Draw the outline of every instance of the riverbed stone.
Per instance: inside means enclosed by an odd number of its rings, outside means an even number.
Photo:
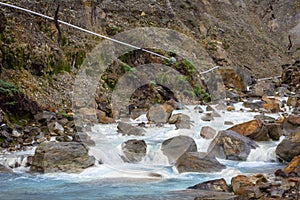
[[[300,155],[300,128],[298,128],[297,131],[292,134],[287,138],[285,139],[277,146],[276,151],[276,155],[281,159],[287,162],[289,162],[296,156]]]
[[[170,125],[171,124],[175,124],[176,129],[190,129],[191,127],[191,120],[189,116],[182,113],[179,113],[172,115],[169,120]]]
[[[146,155],[147,150],[147,146],[144,140],[140,140],[132,139],[134,140],[129,140],[123,143],[122,144],[121,146],[124,156],[122,157],[125,162],[129,162],[134,163],[142,161],[142,160]]]
[[[126,135],[130,136],[131,135],[140,136],[144,135],[145,131],[143,128],[133,126],[133,125],[123,122],[120,121],[118,124],[117,128],[119,133],[123,134],[121,135]]]
[[[168,139],[163,142],[161,146],[161,149],[164,155],[167,156],[168,159],[170,164],[174,164],[178,158],[187,152],[197,152],[197,146],[193,138],[186,136],[177,136]]]
[[[174,109],[172,106],[166,103],[165,104],[159,105],[155,105],[150,108],[146,115],[149,122],[150,121],[156,123],[167,123]]]
[[[226,168],[226,166],[220,163],[213,155],[201,152],[187,152],[180,156],[177,160],[175,164],[175,165],[179,173],[189,172],[208,173],[215,172],[219,172]]]
[[[291,160],[291,162],[283,169],[285,170],[283,170],[286,174],[300,177],[300,155],[296,156]]]
[[[29,171],[33,172],[46,173],[62,172],[66,172],[73,173],[80,172],[84,169],[94,165],[95,161],[94,157],[88,155],[88,151],[85,146],[79,143],[75,142],[47,142],[45,143],[41,143],[37,148],[33,157],[33,161]]]
[[[215,129],[209,126],[204,126],[201,128],[200,135],[200,136],[206,139],[212,139],[216,136],[217,132]]]
[[[209,148],[209,152],[219,158],[233,160],[246,160],[251,150],[257,148],[258,146],[254,141],[249,138],[243,136],[231,130],[227,130],[223,131],[220,131],[213,141],[210,144]]]
[[[216,179],[203,182],[187,188],[190,189],[206,190],[210,191],[226,192],[230,192],[230,189],[225,180],[226,179],[221,178],[220,179]]]

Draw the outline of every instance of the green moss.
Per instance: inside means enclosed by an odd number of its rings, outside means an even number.
[[[21,94],[19,93],[23,94],[23,92],[19,87],[12,83],[1,80],[0,81],[0,94],[4,94],[6,96],[11,97],[15,94]],[[9,103],[8,101],[7,103]]]

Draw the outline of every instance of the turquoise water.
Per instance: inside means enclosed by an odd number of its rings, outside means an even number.
[[[55,200],[60,199],[64,200],[73,199],[129,200],[153,200],[162,199],[166,200],[183,199],[194,199],[195,195],[187,196],[187,194],[175,194],[172,192],[183,190],[189,187],[202,182],[214,179],[223,178],[230,184],[231,178],[239,174],[273,173],[278,169],[284,167],[279,163],[273,161],[276,161],[275,149],[279,142],[272,142],[258,143],[260,147],[250,153],[248,160],[243,162],[223,160],[218,160],[228,167],[221,172],[215,173],[188,173],[178,174],[175,168],[170,166],[167,159],[160,150],[161,143],[168,138],[180,135],[185,135],[193,138],[197,145],[199,151],[206,151],[210,141],[201,138],[199,132],[202,126],[211,126],[218,130],[223,130],[227,128],[222,125],[225,119],[233,122],[237,124],[252,118],[255,113],[243,113],[243,115],[237,112],[225,113],[227,115],[221,120],[215,120],[211,122],[204,122],[200,120],[199,114],[192,109],[188,109],[186,113],[190,115],[194,122],[191,129],[176,130],[174,125],[167,125],[164,127],[147,127],[145,136],[139,136],[138,139],[146,140],[147,146],[147,156],[139,163],[132,164],[122,162],[119,155],[123,154],[120,147],[123,142],[137,137],[135,136],[123,136],[118,134],[116,124],[110,125],[98,125],[94,126],[89,134],[96,143],[96,146],[90,148],[90,152],[98,161],[103,160],[104,164],[89,168],[78,174],[59,173],[42,175],[26,173],[26,168],[15,169],[16,174],[0,174],[0,200],[37,199],[42,200],[51,199]],[[130,123],[138,123],[145,120],[145,116],[138,121],[133,121]],[[28,153],[33,154],[33,151]]]
[[[174,175],[170,178],[148,179],[136,177],[137,178],[100,178],[103,173],[103,169],[97,166],[92,170],[88,170],[84,173],[78,174],[69,174],[61,173],[45,175],[37,175],[25,173],[9,174],[0,174],[0,189],[1,187],[0,199],[7,200],[42,199],[40,200],[59,199],[65,200],[82,199],[120,200],[123,199],[141,200],[150,199],[175,199],[170,193],[172,191],[183,190],[188,187],[207,180],[218,178],[225,178],[229,184],[231,177],[241,173],[245,174],[260,173],[271,173],[284,166],[277,163],[253,162],[220,161],[229,166],[220,173],[207,174],[189,173],[178,175],[170,168],[160,169],[160,172],[164,171]]]

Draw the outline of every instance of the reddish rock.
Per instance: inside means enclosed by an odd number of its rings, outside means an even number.
[[[281,103],[279,100],[273,98],[269,98],[264,96],[265,97],[261,97],[263,98],[261,99],[267,103],[263,103],[262,105],[262,109],[263,108],[269,112],[273,113],[277,113],[281,111],[280,107]]]
[[[294,157],[290,163],[289,162],[288,166],[285,167],[283,171],[289,175],[291,175],[300,176],[300,155],[299,155],[295,157]]]

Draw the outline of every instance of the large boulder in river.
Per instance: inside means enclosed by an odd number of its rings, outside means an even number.
[[[286,139],[285,139],[277,146],[276,151],[276,155],[281,159],[287,162],[289,162],[296,156],[300,155],[300,128],[298,128],[297,131],[292,134]]]
[[[248,137],[256,141],[269,141],[270,139],[277,140],[278,140],[281,135],[283,135],[283,131],[280,125],[281,124],[272,123],[262,120],[258,118],[258,119],[251,120],[240,124],[238,124],[226,130],[231,130],[236,132],[243,136]]]
[[[246,160],[252,148],[253,149],[254,149],[259,146],[254,142],[254,141],[235,132],[230,130],[225,130],[227,131],[220,131],[216,137],[211,143],[209,147],[209,152],[219,158],[233,160]]]
[[[172,106],[166,103],[162,105],[155,105],[150,108],[146,115],[148,120],[155,123],[167,123],[174,109]]]
[[[132,139],[134,140],[129,140],[123,143],[122,144],[121,146],[124,156],[122,156],[122,159],[126,162],[133,162],[131,163],[139,162],[146,156],[147,148],[147,146],[144,140],[140,140]]]
[[[121,133],[123,135],[133,135],[140,136],[144,135],[145,130],[139,127],[136,127],[130,124],[123,122],[120,121],[118,124],[117,128],[119,133]]]
[[[49,142],[47,143],[41,143],[37,148],[33,157],[33,161],[30,170],[32,172],[48,173],[61,172],[79,172],[86,168],[94,165],[95,161],[94,157],[88,155],[88,151],[85,146],[79,143],[75,142]]]
[[[220,163],[213,155],[201,152],[186,152],[188,153],[184,153],[181,157],[179,157],[175,164],[176,167],[179,173],[189,172],[208,173],[215,172],[219,172],[226,168],[226,166]]]
[[[175,136],[177,137],[170,138],[166,140],[162,143],[161,149],[164,155],[166,155],[168,159],[170,164],[174,164],[178,158],[187,152],[197,152],[197,146],[193,138],[186,136]]]

